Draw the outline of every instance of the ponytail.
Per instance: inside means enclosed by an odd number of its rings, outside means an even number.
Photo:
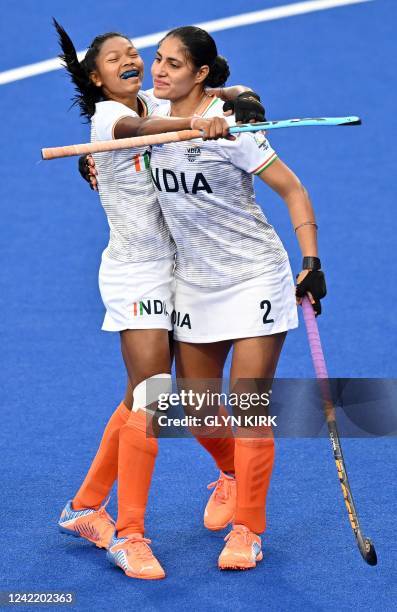
[[[210,87],[216,87],[223,86],[227,80],[230,74],[229,66],[227,60],[223,57],[218,54],[214,61],[210,67],[209,73],[205,81],[205,85],[207,85]]]
[[[59,56],[63,64],[70,76],[71,80],[75,87],[75,94],[73,98],[73,105],[78,105],[80,108],[80,115],[90,120],[95,112],[95,104],[104,99],[101,87],[95,86],[91,79],[91,74],[96,68],[96,58],[103,44],[107,39],[115,37],[121,37],[130,40],[127,36],[116,32],[110,32],[96,37],[89,47],[83,60],[79,61],[76,50],[72,41],[67,33],[61,25],[53,17],[53,23],[58,35],[58,41],[61,48],[62,52]]]

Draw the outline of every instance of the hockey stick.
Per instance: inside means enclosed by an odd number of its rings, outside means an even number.
[[[331,397],[328,375],[317,324],[312,306],[308,298],[304,297],[302,303],[303,314],[305,322],[310,349],[316,376],[320,380],[320,384],[326,419],[330,438],[333,450],[337,471],[351,526],[355,535],[358,547],[363,558],[368,564],[373,566],[377,564],[377,557],[374,545],[371,541],[362,534],[356,509],[354,503],[342,451],[341,444],[337,428],[335,410]]]
[[[197,139],[202,137],[202,132],[199,130],[183,130],[181,131],[113,140],[49,148],[43,148],[41,151],[42,159],[44,160],[95,153],[145,146]],[[236,134],[244,132],[251,132],[292,127],[320,126],[361,125],[361,119],[355,116],[348,117],[310,118],[281,120],[231,126],[229,130],[230,134]]]

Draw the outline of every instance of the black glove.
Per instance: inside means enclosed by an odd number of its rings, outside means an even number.
[[[317,316],[322,312],[320,300],[326,296],[327,291],[324,273],[320,270],[310,270],[303,280],[296,285],[296,296],[300,298],[304,297],[306,293],[310,292],[315,301],[313,308]]]
[[[78,162],[78,167],[80,174],[84,180],[86,180],[90,185],[90,186],[92,190],[92,186],[90,180],[90,173],[88,163],[88,155],[84,155],[79,157]]]
[[[260,96],[252,91],[247,91],[240,94],[232,101],[226,101],[223,106],[223,112],[230,111],[230,110],[235,114],[236,122],[247,123],[252,120],[256,122],[261,122],[266,121],[265,114],[265,110],[263,106],[260,102]]]

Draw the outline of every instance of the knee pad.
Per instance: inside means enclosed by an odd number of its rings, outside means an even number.
[[[132,411],[135,412],[142,410],[153,414],[161,405],[166,406],[169,395],[172,393],[172,378],[170,373],[160,373],[146,379],[137,385],[133,391],[133,402]],[[151,404],[157,404],[154,406]]]

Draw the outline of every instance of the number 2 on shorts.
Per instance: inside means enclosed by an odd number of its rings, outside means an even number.
[[[264,314],[263,317],[263,322],[264,324],[273,323],[274,319],[267,318],[270,313],[271,309],[271,302],[268,300],[262,300],[260,304],[260,308],[262,309],[266,309]]]

